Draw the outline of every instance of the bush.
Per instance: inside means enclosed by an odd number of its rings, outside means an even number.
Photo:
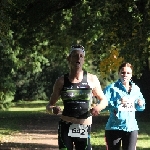
[[[5,92],[7,93],[1,92],[0,93],[0,110],[4,110],[9,108],[11,105],[11,103],[14,98],[14,93],[10,91]]]

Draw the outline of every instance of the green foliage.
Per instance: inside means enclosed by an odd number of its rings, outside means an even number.
[[[148,64],[149,52],[150,54],[149,45],[150,39],[149,34],[150,30],[149,29],[150,19],[149,6],[150,0],[144,0],[146,1],[139,0],[135,1],[131,0],[122,1],[116,0],[111,1],[81,0],[68,1],[58,0],[55,1],[51,0],[47,0],[44,2],[40,0],[25,1],[21,0],[2,0],[0,3],[0,26],[0,51],[1,49],[0,58],[0,64],[1,79],[0,92],[6,94],[10,91],[12,100],[15,93],[15,100],[24,99],[28,100],[41,99],[48,99],[52,91],[52,87],[56,79],[64,73],[68,71],[68,67],[66,59],[69,49],[72,44],[80,43],[85,47],[86,53],[86,58],[84,68],[85,69],[90,72],[98,75],[103,87],[117,77],[110,76],[105,79],[101,77],[99,65],[102,60],[109,55],[111,45],[114,45],[120,48],[119,54],[123,57],[125,61],[128,61],[133,64],[136,76],[140,77],[143,70]],[[105,64],[106,68],[110,66],[110,64]]]
[[[0,109],[5,110],[3,109],[7,109],[11,106],[11,102],[14,98],[14,93],[10,92],[12,91],[7,91],[7,93],[1,92],[0,93]]]
[[[16,86],[15,85],[13,82],[13,78],[15,73],[15,67],[16,67],[15,63],[16,59],[16,55],[14,54],[11,46],[10,43],[12,40],[12,32],[8,32],[7,36],[7,40],[4,36],[4,38],[0,40],[0,46],[1,44],[0,51],[1,49],[0,58],[0,64],[1,62],[0,69],[1,74],[0,77],[0,109],[4,109],[9,107],[11,105],[11,101],[14,99],[15,89]]]

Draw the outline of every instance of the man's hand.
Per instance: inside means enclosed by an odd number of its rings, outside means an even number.
[[[92,115],[93,116],[97,116],[101,113],[100,112],[97,106],[96,106],[90,110],[90,112]]]
[[[60,113],[61,112],[61,108],[58,106],[54,106],[53,109],[53,114],[57,114],[56,115]]]
[[[56,114],[56,115],[61,112],[61,108],[58,106],[50,106],[49,103],[46,107],[46,111],[50,114]]]

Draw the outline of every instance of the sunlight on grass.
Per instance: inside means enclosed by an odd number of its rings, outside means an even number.
[[[139,129],[140,127],[137,143],[137,150],[141,150],[143,149],[150,150],[150,129],[149,131],[150,122],[141,122],[137,123],[139,124]],[[101,146],[101,150],[106,149],[105,146],[105,139],[104,132],[105,124],[102,124],[95,128],[94,130],[91,134],[91,141],[92,145],[97,147]]]
[[[15,104],[14,102],[12,107],[7,110],[9,111],[40,111],[44,112],[45,111],[46,113],[46,106],[48,103],[48,101],[44,101],[38,100],[40,101],[20,101],[16,103]],[[56,105],[60,106],[62,110],[63,108],[63,103],[60,99],[59,101],[57,101]]]
[[[137,145],[137,147],[148,148],[150,149],[150,135],[144,135],[140,134],[138,138]]]
[[[150,149],[150,132],[149,128],[150,126],[150,122],[139,122],[139,134],[138,138],[137,147],[145,148],[149,149],[148,148]]]
[[[48,103],[48,101],[36,100],[38,101],[20,101],[16,103],[13,103],[12,107],[7,110],[3,111],[2,109],[0,112],[0,140],[3,136],[11,134],[13,132],[17,132],[20,130],[20,126],[19,123],[27,120],[35,116],[42,117],[45,113],[46,115],[46,106]],[[59,100],[56,105],[60,106],[61,108],[62,110],[63,108],[62,103],[63,102]]]
[[[99,133],[94,134],[92,133],[91,139],[91,143],[93,147],[97,146],[96,147],[102,146],[101,147],[103,146],[104,147],[100,149],[102,150],[105,150],[106,149],[105,146],[105,141],[104,132],[101,132],[101,134],[97,134]],[[137,143],[137,150],[144,150],[142,149],[150,150],[150,136],[146,135],[139,135]]]
[[[36,108],[26,108],[28,107],[20,108],[10,108],[9,111],[46,111],[45,106],[44,107]]]
[[[46,106],[48,102],[49,101],[20,101],[16,103],[14,103],[12,107],[7,110],[9,111],[46,111]]]
[[[99,130],[101,131],[93,132],[91,134],[91,141],[92,145],[98,145],[96,146],[101,145],[105,145],[104,131],[105,130]]]
[[[105,143],[104,130],[103,130],[98,131],[97,129],[97,132],[92,132],[91,135],[91,144],[94,146],[101,146],[105,147]],[[150,135],[139,134],[137,142],[137,150],[147,149],[147,150],[149,149],[150,150]],[[150,126],[150,123],[149,124]]]
[[[150,150],[150,132],[149,128],[150,126],[150,122],[139,122],[139,126],[140,130],[139,128],[139,134],[138,138],[137,147],[148,149],[149,148]]]

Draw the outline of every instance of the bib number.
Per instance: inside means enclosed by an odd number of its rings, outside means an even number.
[[[70,124],[68,136],[74,137],[87,138],[88,138],[88,125],[87,125],[73,124],[71,126]]]
[[[119,105],[118,110],[121,111],[136,111],[134,102],[126,102],[128,103]]]

